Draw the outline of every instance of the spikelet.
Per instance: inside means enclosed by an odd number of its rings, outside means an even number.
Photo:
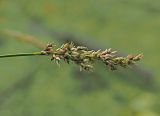
[[[64,44],[59,48],[58,47],[55,51],[53,48],[53,45],[51,44],[47,44],[46,48],[41,52],[44,54],[53,56],[51,58],[51,60],[55,60],[58,65],[59,65],[60,61],[63,60],[67,63],[70,64],[68,63],[72,62],[80,66],[80,70],[92,71],[93,67],[93,63],[97,60],[101,61],[108,67],[112,70],[117,70],[118,66],[124,67],[124,68],[135,63],[135,62],[140,60],[143,58],[143,54],[133,55],[129,55],[126,57],[122,57],[116,56],[117,51],[112,51],[112,49],[111,48],[104,50],[104,51],[100,49],[96,51],[92,50],[88,50],[88,48],[83,46],[75,46],[73,42],[69,42]]]

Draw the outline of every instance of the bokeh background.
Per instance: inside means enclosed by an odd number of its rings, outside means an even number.
[[[160,116],[160,81],[159,62],[160,56],[159,52],[160,34],[160,0],[0,0],[0,54],[26,52],[32,52],[41,50],[35,46],[25,42],[17,40],[15,36],[18,32],[27,34],[36,38],[44,43],[53,42],[57,44],[57,46],[67,41],[73,41],[77,44],[87,46],[92,49],[105,48],[112,48],[118,51],[123,55],[140,53],[144,53],[144,59],[134,67],[129,69],[121,69],[113,72],[109,70],[102,64],[97,63],[93,73],[81,72],[79,71],[79,67],[72,64],[68,65],[62,62],[60,69],[55,63],[50,61],[48,57],[30,57],[10,58],[0,59],[0,116]],[[11,30],[12,34],[6,34],[4,30]]]

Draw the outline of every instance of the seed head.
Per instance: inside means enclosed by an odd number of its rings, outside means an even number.
[[[118,66],[124,67],[124,68],[135,63],[137,61],[138,61],[143,58],[143,54],[133,55],[129,55],[126,57],[122,57],[116,56],[117,51],[112,51],[111,48],[104,50],[98,49],[100,50],[94,51],[96,50],[88,50],[88,48],[83,46],[75,46],[73,42],[69,42],[64,44],[59,48],[58,47],[55,51],[53,48],[53,45],[51,44],[47,44],[46,48],[42,51],[42,53],[47,55],[51,55],[51,60],[55,60],[58,65],[61,60],[63,60],[67,63],[70,64],[68,63],[72,62],[80,66],[80,70],[82,70],[91,71],[93,68],[93,63],[98,60],[102,62],[108,67],[112,70],[117,70]]]

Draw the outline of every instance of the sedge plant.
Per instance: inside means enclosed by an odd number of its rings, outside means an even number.
[[[62,61],[62,60],[67,63],[72,63],[77,64],[80,68],[81,72],[83,70],[88,71],[92,71],[93,67],[93,65],[96,61],[100,61],[104,64],[110,69],[113,70],[117,70],[118,66],[126,68],[127,67],[134,64],[143,58],[143,54],[131,55],[129,55],[125,57],[119,56],[117,55],[117,51],[112,51],[111,48],[104,50],[98,49],[100,50],[94,51],[96,50],[89,50],[87,47],[83,46],[77,46],[72,42],[68,42],[58,47],[60,48],[55,48],[55,45],[51,44],[52,43],[47,44],[45,48],[41,51],[40,52],[26,53],[10,54],[0,55],[0,58],[14,57],[27,56],[49,56],[51,61],[52,60],[54,60],[59,66],[60,61]]]

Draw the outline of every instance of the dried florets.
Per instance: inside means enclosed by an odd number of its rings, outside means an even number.
[[[108,67],[112,70],[117,70],[117,66],[126,67],[129,65],[135,64],[136,61],[138,61],[143,58],[143,54],[133,55],[129,55],[126,57],[120,57],[116,55],[116,52],[118,51],[112,51],[111,48],[104,50],[98,50],[96,51],[92,50],[88,50],[88,48],[83,46],[75,46],[73,42],[70,42],[63,44],[61,47],[55,50],[53,49],[53,45],[51,44],[47,44],[46,48],[42,51],[42,54],[51,55],[51,60],[55,60],[58,65],[60,61],[63,60],[67,63],[70,64],[68,63],[72,62],[80,66],[80,70],[85,70],[89,71],[93,69],[93,63],[97,60],[101,61]]]

